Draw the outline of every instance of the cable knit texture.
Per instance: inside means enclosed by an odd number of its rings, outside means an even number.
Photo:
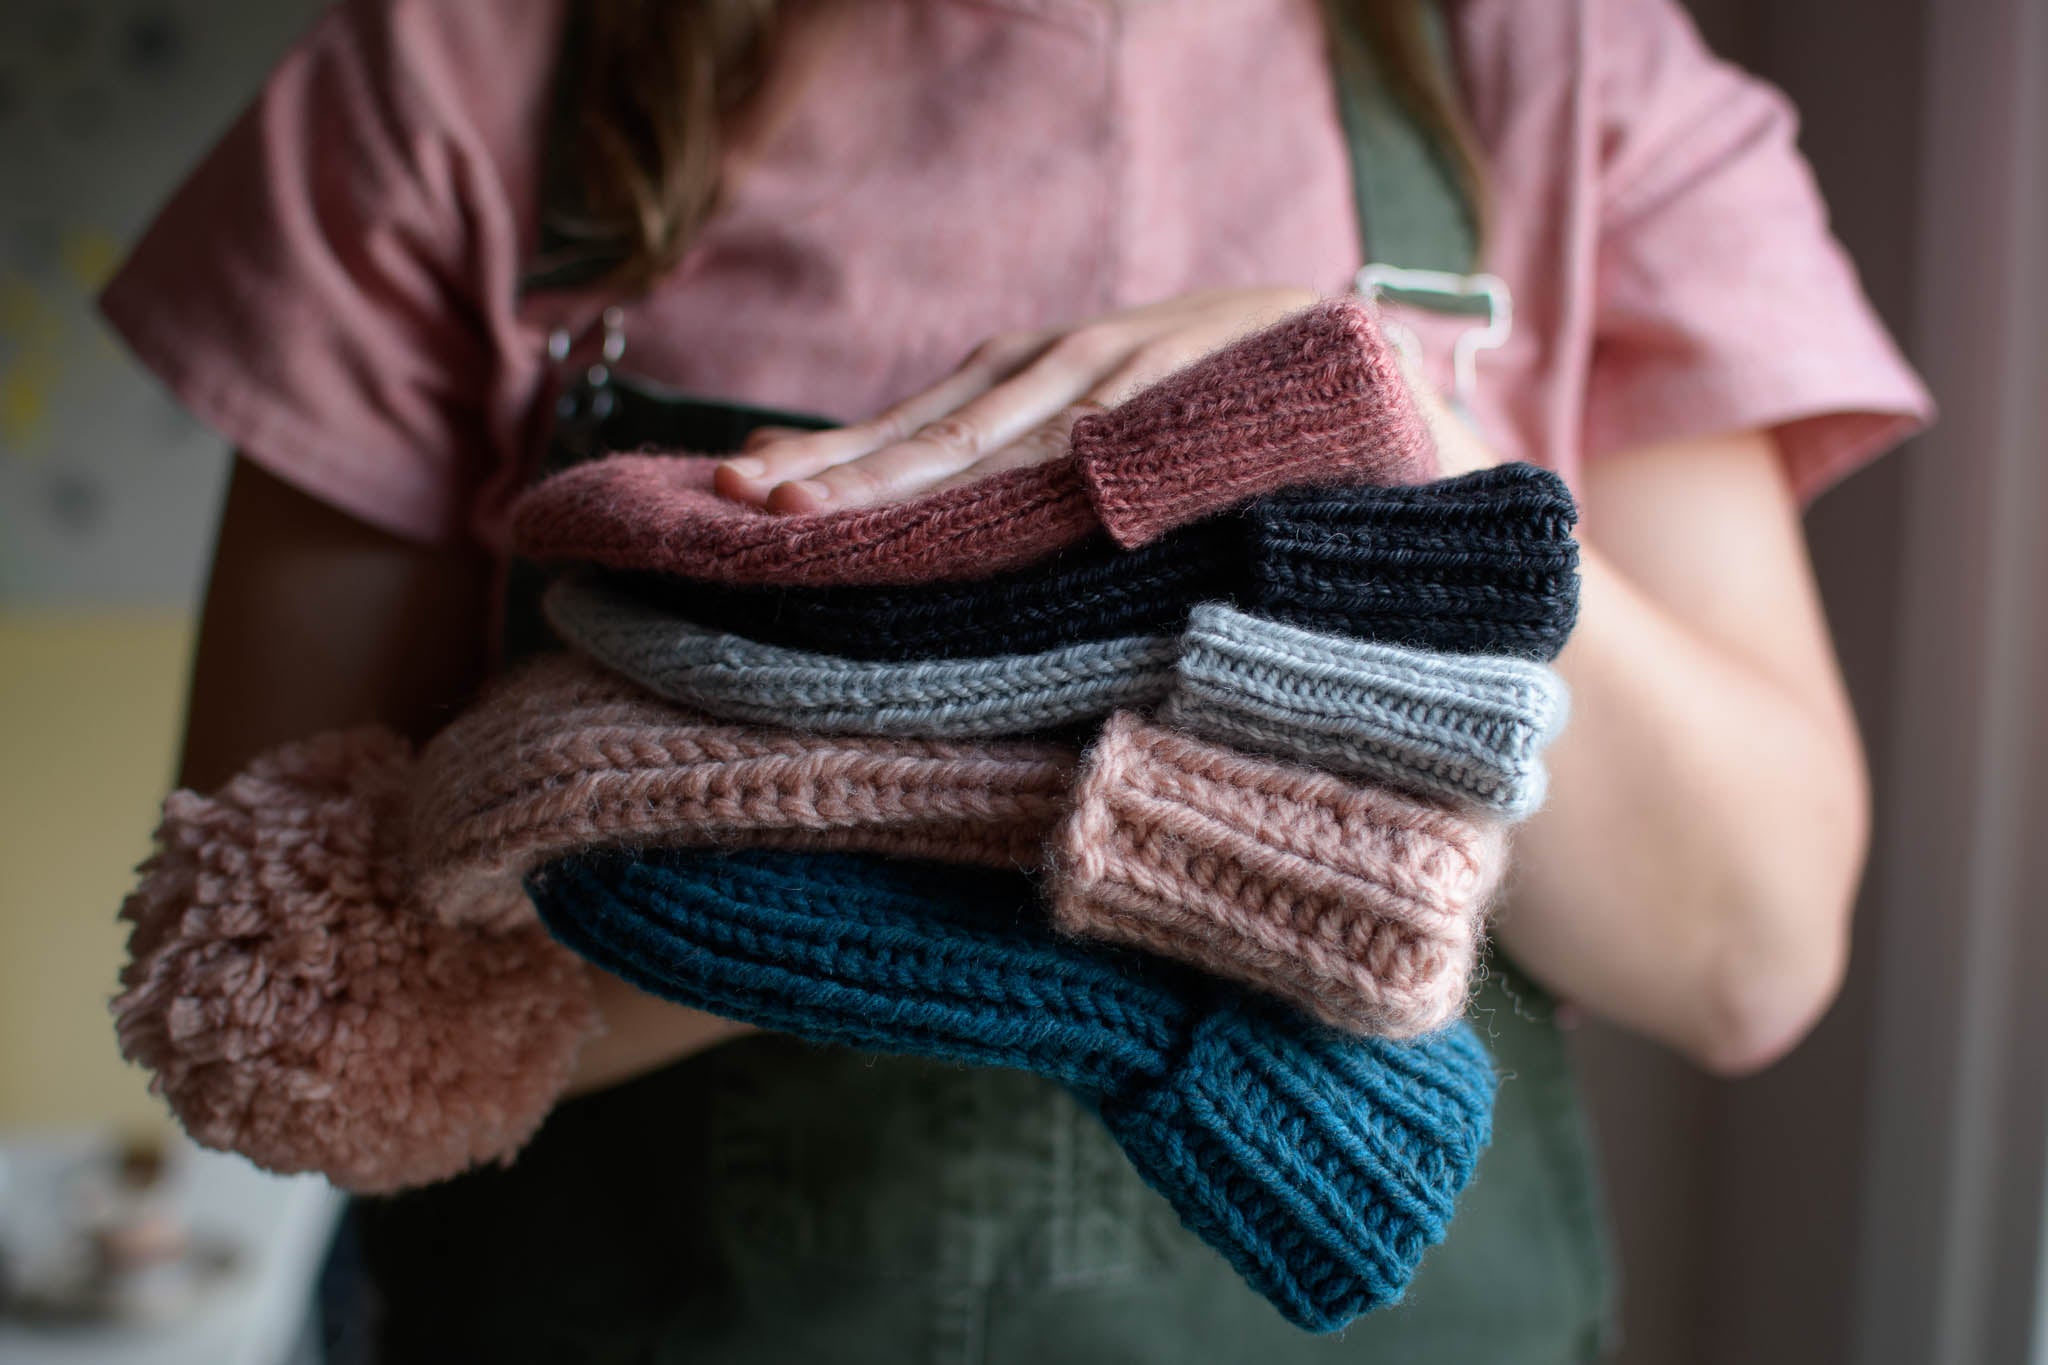
[[[1539,806],[1547,781],[1540,755],[1564,721],[1566,692],[1560,678],[1544,665],[1511,657],[1455,656],[1328,636],[1266,621],[1216,602],[1197,606],[1181,637],[1141,636],[984,659],[907,662],[856,660],[762,644],[677,619],[600,581],[572,579],[555,584],[545,599],[548,618],[560,636],[585,655],[665,698],[718,717],[820,732],[962,738],[1026,734],[1098,720],[1115,709],[1165,702],[1162,717],[1174,725],[1241,748],[1274,754],[1519,818]]]
[[[1111,720],[1088,756],[1071,814],[1056,836],[1051,894],[1056,923],[1070,934],[1133,946],[1281,996],[1328,1023],[1359,1032],[1403,1038],[1443,1027],[1462,1010],[1480,945],[1483,913],[1506,864],[1505,829],[1376,787],[1358,786],[1303,768],[1253,759],[1120,714]]]
[[[1073,643],[1179,631],[1194,603],[1225,599],[1259,615],[1338,634],[1451,652],[1555,657],[1576,616],[1578,574],[1572,498],[1556,475],[1527,465],[1509,465],[1409,488],[1353,486],[1259,499],[1241,514],[1212,518],[1127,552],[1100,535],[1020,571],[908,587],[767,589],[638,574],[625,580],[653,606],[751,639],[853,657],[909,661],[1039,652]]]
[[[735,583],[783,585],[902,584],[975,577],[1027,564],[1103,530],[1120,545],[1134,546],[1273,490],[1302,484],[1419,482],[1436,475],[1435,447],[1364,302],[1331,299],[1197,361],[1110,410],[1077,421],[1068,457],[888,505],[809,515],[774,515],[719,498],[710,491],[715,460],[691,456],[623,455],[562,471],[522,496],[513,512],[516,551],[539,561],[577,561]]]
[[[815,1041],[972,1064],[1018,1067],[1062,1081],[1093,1105],[1143,1178],[1169,1200],[1185,1222],[1298,1327],[1327,1332],[1400,1297],[1428,1248],[1440,1241],[1489,1136],[1495,1080],[1485,1050],[1464,1023],[1407,1045],[1346,1037],[1292,1013],[1155,963],[1078,947],[1045,932],[1024,877],[844,855],[667,853],[640,858],[587,857],[554,864],[533,876],[533,895],[546,924],[576,951],[657,995]]]
[[[152,1085],[197,1142],[241,1153],[273,1172],[319,1171],[349,1190],[380,1192],[451,1176],[476,1163],[508,1159],[534,1132],[568,1079],[580,1044],[596,1025],[585,966],[530,923],[488,933],[393,910],[404,893],[398,817],[411,766],[407,745],[385,731],[363,729],[290,745],[262,758],[211,797],[181,790],[166,800],[154,855],[121,913],[133,925],[114,1010],[123,1054],[154,1072]]]
[[[1076,755],[1069,747],[1020,741],[972,743],[898,739],[826,738],[718,722],[662,702],[582,660],[564,656],[537,661],[447,728],[424,751],[407,810],[409,860],[418,901],[440,919],[496,925],[531,919],[519,878],[546,859],[587,848],[717,844],[859,850],[1011,867],[1035,863],[1071,784]]]
[[[1507,858],[1501,824],[1165,731],[1127,712],[1111,718],[1075,794],[1076,753],[1054,744],[832,738],[717,724],[646,697],[580,661],[549,660],[447,731],[424,755],[411,806],[410,848],[417,898],[440,917],[503,926],[529,914],[519,878],[551,857],[598,848],[725,846],[849,849],[988,866],[1040,867],[1050,844],[1055,906],[1068,932],[1141,946],[1295,1001],[1334,1025],[1402,1037],[1442,1026],[1463,1004],[1489,899]]]

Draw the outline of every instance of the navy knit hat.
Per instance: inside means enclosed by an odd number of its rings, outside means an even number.
[[[972,581],[901,587],[781,588],[740,587],[651,575],[618,578],[652,606],[696,623],[758,641],[855,658],[886,660],[955,659],[1040,652],[1081,642],[1179,632],[1197,602],[1228,601],[1253,614],[1334,634],[1445,652],[1554,658],[1572,628],[1577,608],[1576,508],[1557,475],[1520,463],[1421,485],[1308,489],[1269,497],[1128,551],[1099,536],[1026,568]]]
[[[1155,960],[1081,946],[1047,929],[1031,882],[1021,875],[852,855],[686,851],[562,859],[530,877],[528,887],[549,930],[584,957],[653,994],[817,1042],[1031,1071],[1061,1081],[1094,1106],[1142,1177],[1292,1323],[1325,1332],[1400,1297],[1426,1250],[1440,1240],[1489,1135],[1495,1080],[1486,1050],[1466,1024],[1408,1044],[1353,1037]]]

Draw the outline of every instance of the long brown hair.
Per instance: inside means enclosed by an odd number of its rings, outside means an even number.
[[[609,282],[622,293],[643,290],[674,266],[718,203],[722,151],[736,121],[749,113],[763,89],[785,5],[776,0],[573,0],[577,41],[563,75],[576,95],[568,163],[575,168],[576,211],[556,214],[548,226],[555,235],[620,261]],[[1334,22],[1347,22],[1367,39],[1394,94],[1446,150],[1474,205],[1483,203],[1481,168],[1454,90],[1432,52],[1424,0],[1324,0]]]

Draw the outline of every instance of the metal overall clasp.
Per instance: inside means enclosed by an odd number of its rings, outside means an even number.
[[[624,355],[626,344],[623,309],[615,305],[605,308],[598,322],[603,334],[598,358],[560,385],[555,404],[554,442],[580,459],[592,457],[601,447],[599,436],[604,423],[616,409],[617,397],[613,387],[614,369]],[[547,338],[547,355],[560,374],[576,349],[576,338],[566,327],[554,329]]]
[[[1474,321],[1457,333],[1452,356],[1453,389],[1449,400],[1460,415],[1469,418],[1477,386],[1477,358],[1480,352],[1504,346],[1513,331],[1512,295],[1505,281],[1491,273],[1461,274],[1444,271],[1409,269],[1373,262],[1357,272],[1355,292],[1376,303],[1386,302]],[[1414,329],[1388,316],[1381,320],[1386,336],[1412,365],[1419,369],[1423,360],[1421,341]]]

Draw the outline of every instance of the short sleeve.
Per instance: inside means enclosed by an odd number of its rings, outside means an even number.
[[[1745,429],[1775,429],[1796,494],[1804,501],[1925,424],[1933,411],[1927,393],[1876,316],[1844,251],[1832,234],[1811,170],[1796,148],[1796,118],[1780,92],[1712,56],[1674,0],[1602,0],[1591,33],[1601,169],[1593,349],[1586,420],[1586,448],[1591,457],[1657,441]]]
[[[329,10],[269,77],[260,94],[159,214],[99,300],[103,316],[184,405],[250,458],[299,488],[373,524],[417,541],[447,541],[464,535],[473,493],[507,455],[515,377],[507,371],[522,223],[503,165],[503,147],[527,117],[517,65],[466,46],[457,15],[472,8],[391,0],[353,0]],[[474,95],[486,76],[512,88],[484,118]],[[474,7],[508,26],[525,5]]]

